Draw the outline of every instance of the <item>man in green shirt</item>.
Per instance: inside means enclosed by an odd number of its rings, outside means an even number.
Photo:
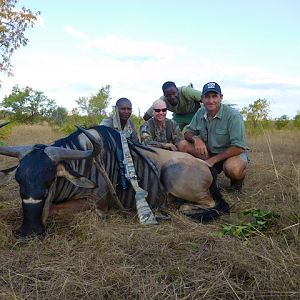
[[[170,81],[166,81],[162,86],[162,88],[164,95],[159,98],[166,102],[167,109],[173,113],[173,119],[179,126],[181,130],[187,125],[189,124],[198,108],[200,107],[201,97],[201,92],[195,89],[191,85],[189,86],[177,87],[174,82]],[[152,116],[153,109],[151,106],[144,115],[144,119],[145,121],[149,120]]]
[[[202,100],[204,107],[198,110],[188,127],[185,136],[185,140],[181,141],[179,145],[179,150],[193,155],[206,161],[213,169],[218,174],[223,170],[226,176],[231,179],[231,188],[234,190],[241,190],[246,173],[246,169],[248,162],[246,150],[250,149],[246,144],[244,123],[241,114],[235,109],[228,105],[221,103],[223,97],[220,86],[215,82],[210,82],[204,85],[202,93]]]

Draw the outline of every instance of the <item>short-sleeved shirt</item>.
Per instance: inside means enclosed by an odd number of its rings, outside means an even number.
[[[131,139],[137,142],[139,141],[136,129],[134,124],[129,118],[126,123],[122,132],[125,133],[126,137]],[[107,118],[102,120],[100,124],[101,125],[113,128],[116,130],[118,130],[118,125],[114,123],[113,117],[109,117]]]
[[[194,112],[199,108],[199,105],[196,105],[195,102],[200,103],[201,101],[201,92],[189,86],[184,86],[186,87],[180,87],[178,88],[178,92],[179,100],[177,106],[172,106],[164,95],[159,98],[165,102],[168,110],[177,114],[182,114],[182,115]],[[145,114],[152,116],[153,110],[151,106],[146,112]]]
[[[190,124],[188,125],[187,130],[192,132],[200,137],[206,144],[209,152],[213,154],[217,154],[225,151],[228,147],[233,146],[239,147],[245,150],[249,149],[246,144],[245,129],[244,122],[240,113],[235,109],[230,106],[225,104],[221,104],[220,109],[214,118],[212,118],[209,116],[205,107],[201,108],[194,116]]]
[[[171,143],[177,146],[179,142],[183,139],[182,133],[176,122],[170,119],[165,119],[161,130],[156,120],[153,117],[140,126],[140,134],[142,143],[146,145],[153,146],[161,148],[164,148],[164,144]]]

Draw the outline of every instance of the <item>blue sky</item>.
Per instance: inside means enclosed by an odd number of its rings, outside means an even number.
[[[239,109],[261,98],[266,98],[270,103],[270,115],[274,118],[286,114],[292,117],[300,110],[300,20],[299,16],[300,2],[296,0],[277,1],[273,0],[247,1],[235,0],[191,1],[132,1],[72,0],[66,1],[50,0],[46,1],[32,0],[18,2],[35,11],[41,11],[40,19],[34,28],[27,31],[26,35],[29,39],[28,45],[16,51],[12,60],[14,77],[8,78],[2,75],[2,87],[0,91],[0,99],[9,94],[13,86],[17,84],[21,87],[29,86],[36,90],[40,90],[59,104],[69,109],[76,106],[76,99],[96,93],[103,85],[111,85],[112,106],[119,97],[126,97],[133,101],[134,113],[144,113],[154,100],[162,96],[161,84],[169,79],[180,86],[192,83],[199,91],[207,81],[216,81],[221,85],[225,100],[236,104]]]

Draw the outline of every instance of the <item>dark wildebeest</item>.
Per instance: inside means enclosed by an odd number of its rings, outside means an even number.
[[[91,204],[99,211],[106,212],[111,206],[118,204],[119,208],[135,208],[134,191],[128,182],[126,190],[120,188],[120,160],[117,156],[121,146],[119,132],[104,126],[96,126],[88,130],[80,129],[65,138],[59,139],[49,146],[39,145],[0,147],[0,154],[19,158],[19,164],[15,169],[15,179],[19,183],[23,212],[23,222],[17,233],[18,237],[43,236],[46,232],[45,224],[49,214],[58,214],[62,209],[74,211],[91,208]],[[209,190],[212,183],[212,176],[206,163],[188,154],[147,147],[129,141],[129,146],[134,162],[140,186],[148,192],[147,201],[152,208],[159,208],[163,206],[168,194],[200,205],[205,209],[190,216],[202,221],[216,218],[229,210],[228,204],[224,200],[216,187]],[[8,175],[12,173],[12,168],[8,171],[3,169],[2,174]],[[114,193],[119,197],[112,197]]]

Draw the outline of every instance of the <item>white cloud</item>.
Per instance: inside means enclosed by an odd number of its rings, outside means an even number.
[[[71,26],[67,26],[64,28],[64,32],[80,39],[88,42],[90,41],[90,39],[87,34],[78,30]]]
[[[272,116],[279,116],[283,114],[294,115],[299,108],[300,78],[296,77],[273,73],[258,67],[250,66],[246,68],[227,64],[220,65],[199,56],[189,49],[171,46],[163,43],[131,40],[115,35],[107,35],[103,37],[92,38],[87,34],[69,26],[64,28],[64,32],[76,38],[74,42],[80,42],[80,48],[73,45],[68,49],[63,43],[58,43],[57,51],[45,52],[17,52],[13,62],[15,78],[3,78],[3,86],[0,92],[0,97],[9,94],[13,85],[17,83],[22,87],[29,86],[38,90],[44,91],[47,96],[56,100],[59,105],[63,105],[69,109],[75,107],[75,100],[82,96],[88,96],[92,93],[96,93],[101,87],[108,84],[112,86],[111,93],[113,101],[121,97],[127,97],[132,100],[135,114],[140,109],[142,114],[162,94],[161,87],[162,83],[168,80],[172,80],[179,86],[193,83],[195,87],[201,90],[204,83],[214,80],[220,83],[223,89],[224,97],[241,108],[260,98],[268,98],[274,107],[272,111]],[[286,108],[282,108],[284,100]]]
[[[80,39],[85,44],[81,45],[87,48],[101,50],[101,53],[107,56],[116,58],[121,59],[145,60],[160,59],[173,59],[179,55],[187,55],[189,52],[189,50],[183,47],[172,47],[162,43],[158,42],[150,42],[139,40],[135,40],[123,38],[113,34],[108,34],[100,38],[95,38],[93,39],[86,34],[70,26],[64,28],[64,31],[69,34]]]

